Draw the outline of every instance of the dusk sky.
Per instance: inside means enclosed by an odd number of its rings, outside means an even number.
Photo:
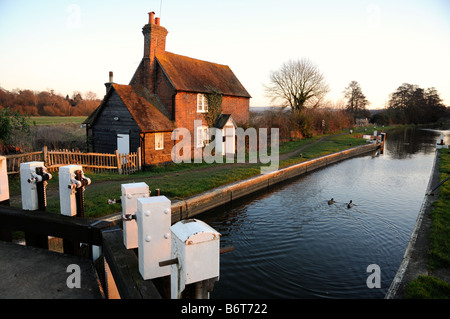
[[[81,92],[94,91],[101,99],[105,93],[104,83],[108,81],[108,71],[114,71],[114,83],[128,84],[143,55],[143,41],[142,28],[148,21],[148,12],[154,11],[168,31],[166,50],[174,53],[229,66],[252,96],[250,106],[269,106],[269,101],[264,95],[263,84],[268,82],[270,72],[277,69],[289,59],[307,58],[314,62],[323,73],[331,89],[326,98],[332,102],[343,98],[342,90],[353,80],[358,81],[372,108],[383,108],[390,95],[403,83],[416,84],[423,88],[435,87],[446,105],[450,106],[450,0],[408,1],[341,1],[321,0],[317,1],[277,0],[180,1],[170,0],[123,1],[46,1],[0,0],[0,86],[7,90],[20,89],[43,90],[52,89],[63,95]]]

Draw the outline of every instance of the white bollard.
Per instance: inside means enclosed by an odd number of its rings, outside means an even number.
[[[7,172],[7,162],[6,157],[2,156],[0,156],[0,202],[7,201],[9,200],[9,188]]]
[[[82,187],[81,182],[75,179],[75,172],[79,170],[82,171],[82,165],[67,165],[59,168],[59,181],[60,203],[60,209],[62,215],[71,216],[76,216],[77,212],[77,208],[75,192],[76,188]],[[90,179],[86,178],[88,185],[90,184]]]
[[[199,283],[202,281],[219,277],[220,249],[220,233],[202,221],[194,219],[183,220],[175,224],[171,228],[171,260],[178,259],[177,263],[171,265],[171,298],[176,299],[180,298],[181,294],[185,289],[186,284]]]
[[[37,184],[42,182],[46,184],[46,180],[51,179],[51,175],[47,173],[43,162],[36,161],[34,162],[20,163],[21,194],[22,198],[22,210],[38,210],[39,208],[38,186]],[[37,168],[42,168],[41,175],[37,174]],[[45,189],[41,189],[43,193],[39,196],[45,197]],[[45,203],[45,198],[43,198],[42,199]],[[46,204],[41,204],[44,206]],[[45,184],[43,187],[45,188]]]
[[[139,270],[144,280],[167,276],[170,275],[170,267],[160,267],[159,262],[169,259],[171,254],[170,226],[171,224],[171,201],[164,196],[149,197],[137,199],[137,211],[136,215],[138,228],[138,242]]]
[[[123,225],[124,246],[128,249],[138,248],[138,227],[135,219],[132,219],[132,216],[136,214],[137,208],[137,199],[142,198],[149,197],[150,193],[148,185],[145,183],[131,183],[127,184],[122,184],[121,188],[122,193],[121,200],[122,205]]]

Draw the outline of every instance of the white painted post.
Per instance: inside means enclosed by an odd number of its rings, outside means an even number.
[[[82,165],[67,165],[59,168],[59,182],[60,204],[61,215],[72,216],[76,216],[77,211],[75,193],[75,188],[79,187],[81,183],[75,179],[75,171],[82,170]]]
[[[0,156],[0,202],[4,202],[8,201],[10,197],[9,192],[9,188],[7,172],[7,162],[6,157],[2,156]]]
[[[70,216],[77,216],[76,188],[84,187],[82,181],[76,179],[76,172],[81,170],[81,174],[83,181],[90,185],[91,181],[89,178],[85,177],[82,169],[82,165],[67,165],[59,168],[59,183],[60,205],[60,211],[61,215]],[[101,246],[92,245],[92,258],[94,262],[101,254]]]
[[[122,206],[123,224],[123,232],[124,244],[127,249],[132,249],[138,247],[138,227],[135,219],[131,218],[136,214],[137,208],[137,199],[140,198],[150,197],[150,192],[149,187],[146,183],[140,182],[142,183],[136,183],[122,184],[121,187],[122,194],[121,199]]]
[[[186,284],[199,283],[203,281],[219,277],[220,247],[220,233],[202,221],[195,219],[190,219],[178,222],[171,227],[171,259],[177,259],[179,263],[171,265],[171,298],[176,299],[180,298],[181,294],[185,289]]]
[[[38,195],[36,181],[39,181],[39,177],[36,173],[36,167],[44,167],[44,162],[39,162],[38,161],[34,162],[20,163],[21,194],[22,202],[22,210],[28,210],[33,211],[39,209]]]
[[[156,278],[170,275],[170,267],[160,267],[159,262],[170,259],[171,251],[170,229],[171,221],[171,201],[164,196],[154,196],[156,197],[137,198],[137,213],[136,213],[138,229],[138,241],[139,270],[144,280]]]

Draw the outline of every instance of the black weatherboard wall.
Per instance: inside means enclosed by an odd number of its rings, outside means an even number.
[[[138,147],[140,146],[140,130],[137,124],[116,91],[113,91],[105,103],[105,104],[96,118],[96,120],[92,127],[92,135],[93,151],[99,153],[114,153],[117,149],[117,134],[130,134],[130,152],[136,152]]]

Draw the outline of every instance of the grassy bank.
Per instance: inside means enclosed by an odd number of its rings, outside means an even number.
[[[146,182],[153,193],[156,189],[160,189],[162,194],[173,200],[186,198],[226,184],[245,179],[260,174],[261,164],[238,164],[230,164],[222,163],[208,164],[204,163],[198,164],[176,164],[171,164],[136,173],[131,175],[121,175],[114,173],[98,173],[88,172],[84,173],[93,181],[91,185],[86,187],[85,196],[85,207],[87,217],[99,217],[121,211],[120,204],[107,205],[108,199],[112,198],[119,199],[121,194],[121,184],[136,182]],[[334,135],[317,136],[285,143],[280,146],[280,157],[285,158],[279,162],[281,167],[294,164],[366,143],[362,136],[365,132],[363,127],[350,134],[344,132]],[[59,213],[58,176],[56,171],[48,185],[48,201],[47,211]],[[18,198],[11,204],[20,208],[20,180],[17,176],[10,178],[10,194]],[[301,156],[296,151],[301,150]]]
[[[439,199],[433,204],[433,208],[431,213],[432,223],[430,230],[429,262],[428,267],[431,273],[450,267],[450,182],[450,180],[441,186],[439,192]],[[429,276],[420,276],[408,284],[406,291],[406,298],[442,299],[446,299],[450,298],[450,284],[434,276]],[[448,149],[441,149],[439,152],[439,170],[441,174],[440,179],[442,181],[450,176],[450,155]]]
[[[86,116],[32,116],[34,117],[30,117],[31,122],[35,124],[36,126],[40,126],[45,125],[45,126],[67,124],[77,124],[81,125],[81,124],[86,118]]]
[[[421,275],[416,279],[410,282],[406,290],[407,298],[412,299],[448,299],[450,295],[450,285],[446,282],[438,278],[433,276],[429,276]]]
[[[439,200],[433,205],[433,209],[431,214],[433,219],[430,237],[431,241],[430,246],[430,269],[432,270],[443,267],[450,267],[450,237],[449,239],[450,231],[450,181],[448,181],[440,187],[439,194]],[[441,175],[440,180],[442,181],[450,176],[450,155],[447,149],[441,149],[439,153],[440,159],[439,168]]]

